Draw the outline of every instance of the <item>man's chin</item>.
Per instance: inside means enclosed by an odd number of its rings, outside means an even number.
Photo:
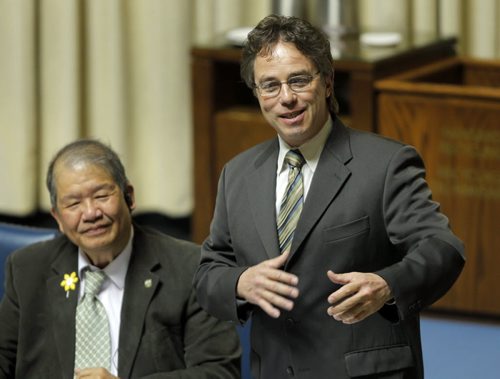
[[[281,134],[282,139],[288,144],[293,147],[296,147],[302,145],[307,140],[305,134],[302,129],[297,128],[292,130],[287,130],[286,132]]]
[[[111,245],[112,239],[108,234],[100,234],[98,235],[85,235],[80,239],[79,244],[86,251],[93,251],[105,249],[107,246]]]

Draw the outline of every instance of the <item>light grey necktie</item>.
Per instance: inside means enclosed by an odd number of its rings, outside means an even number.
[[[103,306],[96,296],[99,292],[106,275],[103,271],[92,271],[88,270],[84,272],[85,288],[83,297],[77,307],[76,316],[75,368],[103,367],[110,371],[111,345],[109,323],[106,312]]]
[[[277,221],[279,245],[281,253],[290,248],[297,223],[302,209],[304,192],[303,185],[303,181],[301,169],[305,162],[305,160],[299,150],[289,150],[285,157],[285,161],[289,166],[288,184],[281,203]]]

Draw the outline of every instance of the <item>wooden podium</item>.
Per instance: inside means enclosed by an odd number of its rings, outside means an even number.
[[[419,150],[426,164],[428,181],[433,192],[433,196],[441,205],[442,210],[449,217],[453,231],[465,242],[467,262],[463,273],[450,292],[433,307],[439,309],[486,315],[500,316],[500,107],[500,61],[485,61],[460,58],[452,58],[377,82],[376,86],[379,90],[379,119],[378,124],[380,133],[413,145]]]
[[[192,222],[192,239],[200,244],[208,234],[214,207],[218,178],[223,165],[236,154],[264,140],[275,136],[275,132],[264,120],[260,113],[257,101],[239,77],[240,48],[214,44],[210,46],[197,46],[192,49],[192,75],[195,167],[194,176],[194,188],[195,204]],[[452,38],[438,40],[423,37],[412,40],[403,40],[398,46],[378,48],[363,46],[356,40],[345,40],[339,45],[333,44],[335,63],[335,93],[341,108],[341,118],[348,124],[356,128],[377,132],[376,117],[376,106],[374,82],[379,79],[455,55],[455,47],[456,39]]]

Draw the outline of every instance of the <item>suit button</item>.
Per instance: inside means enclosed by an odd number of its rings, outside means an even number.
[[[290,366],[288,367],[287,367],[286,371],[289,376],[294,376],[294,372],[292,367]]]
[[[286,321],[287,325],[290,326],[294,326],[295,322],[296,321],[292,318],[287,318]]]

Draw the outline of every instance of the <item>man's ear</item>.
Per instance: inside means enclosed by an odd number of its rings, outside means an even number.
[[[58,225],[58,227],[62,234],[64,231],[62,227],[62,222],[61,224],[60,219],[56,209],[53,206],[51,209],[51,214],[56,221]]]
[[[136,208],[134,207],[136,206],[135,201],[134,189],[132,185],[128,184],[125,190],[125,191],[124,195],[125,201],[130,211],[131,211]]]
[[[333,84],[334,86],[333,74],[332,77],[328,78],[325,78],[326,94],[326,98],[328,98],[333,95]]]

